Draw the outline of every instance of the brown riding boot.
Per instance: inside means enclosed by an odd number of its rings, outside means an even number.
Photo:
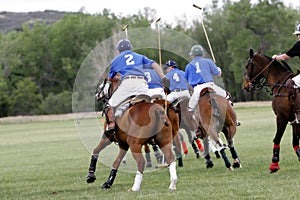
[[[295,91],[299,89],[295,89],[295,83],[292,79],[288,79],[286,82],[286,85],[289,97],[292,102],[292,103],[294,107],[295,119],[291,124],[299,124],[300,122],[300,96],[299,92]]]
[[[289,96],[290,100],[295,100],[295,90],[294,85],[295,87],[295,83],[292,79],[288,79],[286,82],[287,91]]]
[[[299,89],[293,89],[298,91],[295,91],[295,99],[293,100],[294,102],[293,101],[294,107],[295,117],[295,121],[293,121],[297,124],[300,124],[300,98]]]
[[[109,106],[106,109],[107,125],[107,131],[106,129],[105,134],[108,138],[109,137],[115,132],[115,120],[113,107]]]

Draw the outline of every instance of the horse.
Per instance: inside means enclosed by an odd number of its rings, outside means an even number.
[[[190,130],[192,129],[196,129],[195,125],[193,125],[193,121],[188,114],[188,106],[189,98],[185,97],[178,99],[178,101],[174,103],[176,103],[176,107],[179,112],[180,120],[180,128],[184,129],[188,137],[188,139],[190,143],[191,144],[195,154],[196,154],[196,158],[200,158],[200,151],[203,151],[203,147],[201,143],[200,139],[198,139],[196,135]],[[196,145],[195,143],[196,141]]]
[[[284,61],[281,63],[269,57],[264,55],[259,52],[254,53],[253,49],[250,49],[248,61],[246,65],[246,71],[244,83],[246,85],[242,88],[249,92],[260,89],[264,87],[267,87],[271,89],[272,101],[272,108],[276,116],[276,127],[277,127],[275,136],[273,140],[273,150],[272,161],[269,167],[271,173],[277,172],[280,168],[279,163],[280,147],[280,143],[286,128],[288,122],[292,122],[296,119],[293,110],[293,104],[289,96],[289,93],[286,86],[286,81],[291,78],[295,75],[291,69]],[[298,157],[299,162],[300,160],[300,153],[298,156],[297,151],[299,148],[299,140],[300,130],[298,124],[292,124],[293,141],[292,142],[293,147]]]
[[[203,133],[204,149],[204,153],[206,161],[206,167],[209,168],[213,167],[213,163],[210,158],[209,151],[209,141],[208,137],[216,143],[221,150],[220,151],[221,156],[224,161],[225,165],[230,171],[236,168],[240,168],[241,166],[240,160],[234,146],[234,137],[236,133],[237,121],[237,117],[235,112],[230,102],[226,98],[222,96],[217,94],[212,88],[206,87],[200,92],[200,96],[197,107],[194,112],[196,118]],[[220,131],[224,134],[233,159],[233,163],[232,167],[225,151],[226,148],[219,136]]]
[[[91,183],[96,180],[95,171],[99,152],[112,141],[116,141],[119,145],[119,153],[112,166],[112,169],[106,182],[102,186],[103,189],[109,189],[112,185],[116,176],[116,174],[122,160],[129,149],[130,149],[137,164],[137,172],[133,186],[130,190],[133,191],[139,191],[142,180],[145,164],[145,160],[141,152],[142,146],[148,144],[157,144],[164,154],[169,167],[170,177],[171,182],[169,188],[171,190],[176,190],[176,186],[177,178],[175,157],[172,151],[172,142],[173,136],[171,123],[165,112],[163,107],[155,103],[151,103],[149,99],[144,97],[132,99],[128,100],[132,105],[127,109],[124,112],[121,116],[116,118],[117,127],[114,135],[106,136],[103,135],[100,142],[94,151],[94,155],[92,156],[89,171],[86,182]],[[112,91],[116,88],[116,84],[113,84],[111,91]],[[107,142],[107,137],[111,141]]]

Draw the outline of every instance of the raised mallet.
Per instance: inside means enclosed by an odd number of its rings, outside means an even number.
[[[160,28],[158,24],[158,23],[161,19],[162,18],[158,18],[156,21],[157,28],[158,34],[158,43],[159,57],[159,65],[162,66],[161,55],[161,50],[160,35]]]
[[[212,48],[207,34],[206,29],[204,25],[203,18],[201,22],[202,23],[202,27],[207,41],[208,42],[208,46],[209,46],[212,57],[214,61],[215,62],[216,62]],[[194,4],[193,3],[193,7],[198,8],[196,9],[202,10],[202,8],[201,7]]]
[[[122,30],[125,31],[126,39],[128,39],[128,29],[129,25],[127,24],[124,26],[123,26]]]

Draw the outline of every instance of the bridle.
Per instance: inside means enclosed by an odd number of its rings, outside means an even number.
[[[285,77],[286,77],[284,81],[283,82],[285,83],[287,79],[291,77],[292,74],[291,74],[287,77],[285,76],[287,73],[293,73],[288,70],[285,74],[280,77],[276,83],[272,85],[272,86],[267,83],[267,79],[269,74],[269,69],[270,65],[274,62],[273,58],[263,69],[250,80],[248,76],[247,79],[250,81],[246,84],[248,84],[256,86],[256,88],[261,89],[265,86],[267,86],[271,87],[271,95],[273,95],[273,89],[276,87],[285,87],[285,84],[279,84],[280,80],[281,80]],[[267,68],[268,70],[268,71],[265,75],[264,73],[264,78],[258,84],[255,79],[260,76],[260,75],[266,71]],[[253,56],[250,60],[249,58],[248,64],[249,64],[251,68],[255,68],[255,64],[253,60]],[[277,94],[274,96],[282,96],[281,94]],[[255,90],[255,87],[254,88]]]
[[[269,85],[265,82],[267,82],[267,78],[269,73],[268,72],[260,82],[256,81],[257,76],[258,77],[265,72],[265,70],[269,68],[269,67],[273,62],[274,60],[272,59],[265,67],[250,80],[248,76],[246,74],[246,77],[249,81],[246,83],[254,86],[256,86],[257,90],[259,90],[263,88],[264,86],[268,86]],[[253,60],[253,57],[249,59],[248,64],[252,69],[255,68],[255,64]],[[243,89],[247,87],[245,85]]]

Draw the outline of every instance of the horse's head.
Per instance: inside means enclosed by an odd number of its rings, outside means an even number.
[[[248,61],[246,67],[246,71],[244,79],[244,89],[249,92],[254,90],[256,86],[262,86],[258,84],[260,84],[260,80],[264,77],[264,72],[263,74],[264,69],[271,61],[270,59],[264,56],[259,52],[254,53],[253,49],[251,49],[250,48]]]
[[[120,76],[118,73],[112,80],[108,81],[108,79],[106,79],[99,85],[95,95],[96,99],[96,100],[101,101],[108,101],[112,94],[118,86],[120,84],[121,80]]]

